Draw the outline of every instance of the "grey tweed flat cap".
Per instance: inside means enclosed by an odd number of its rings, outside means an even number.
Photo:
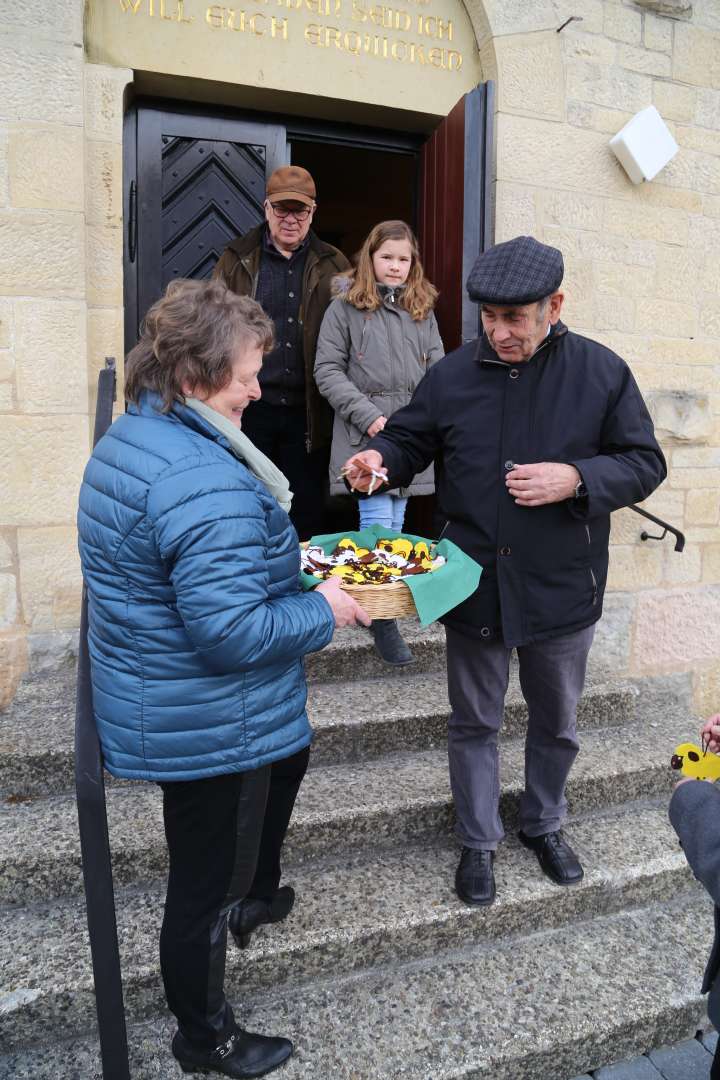
[[[522,305],[532,303],[552,294],[557,290],[563,279],[564,266],[562,253],[558,249],[543,244],[529,236],[521,236],[497,245],[480,254],[473,267],[467,282],[468,294],[473,301],[501,305]]]

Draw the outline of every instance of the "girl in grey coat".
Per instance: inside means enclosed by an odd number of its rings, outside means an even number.
[[[445,354],[433,310],[438,293],[423,274],[416,238],[406,222],[389,220],[374,227],[361,248],[356,269],[335,279],[336,297],[325,312],[318,340],[314,372],[318,389],[335,411],[330,468],[330,493],[343,494],[346,490],[340,472],[344,462],[379,432],[393,412],[406,405],[427,369]],[[376,523],[398,532],[402,531],[408,496],[435,492],[432,465],[413,479],[409,487],[376,494],[359,501],[360,528]],[[375,620],[371,626],[376,646],[383,659],[393,664],[408,664],[413,657],[394,620]]]

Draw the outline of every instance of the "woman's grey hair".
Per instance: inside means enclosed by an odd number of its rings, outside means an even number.
[[[179,279],[169,284],[163,297],[150,308],[143,322],[140,340],[126,358],[125,399],[136,403],[144,390],[156,391],[162,399],[162,411],[168,412],[176,400],[184,400],[184,387],[192,387],[194,392],[207,396],[224,388],[231,379],[233,362],[242,346],[261,348],[266,354],[273,345],[273,324],[258,303],[251,298],[237,295],[219,281],[198,281]]]

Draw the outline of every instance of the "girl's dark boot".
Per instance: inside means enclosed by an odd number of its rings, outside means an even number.
[[[395,619],[374,619],[370,627],[376,649],[381,658],[387,663],[397,666],[406,665],[412,662],[414,658],[410,649],[398,630],[397,623]]]

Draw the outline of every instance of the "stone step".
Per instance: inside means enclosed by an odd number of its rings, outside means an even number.
[[[499,899],[490,909],[473,909],[459,902],[452,888],[459,847],[445,838],[424,847],[382,854],[360,853],[324,866],[298,865],[285,878],[295,886],[299,901],[286,923],[260,929],[244,953],[228,944],[227,987],[232,998],[257,987],[270,987],[397,962],[502,939],[523,932],[561,925],[569,921],[675,896],[692,878],[668,819],[665,800],[662,805],[636,804],[572,821],[567,833],[587,869],[584,881],[573,889],[558,889],[542,874],[535,858],[513,839],[501,849],[495,864]],[[0,947],[5,1003],[0,993],[0,1044],[8,1048],[32,1043],[38,1030],[51,1030],[61,1017],[65,1033],[86,1031],[94,1024],[95,1008],[84,904],[78,899],[5,912]],[[117,911],[127,1015],[140,1020],[162,1010],[164,1001],[158,966],[158,942],[165,889],[160,887],[117,894]]]
[[[309,683],[308,711],[315,733],[311,762],[312,766],[369,759],[400,750],[429,749],[445,745],[449,709],[445,672],[433,671],[410,675],[389,674],[381,678]],[[27,687],[12,709],[0,718],[0,792],[16,796],[57,794],[74,788],[74,686],[65,672],[57,681],[40,680],[32,691]],[[637,691],[631,686],[599,684],[589,684],[578,709],[578,724],[582,728],[627,724],[632,720]],[[511,681],[503,733],[518,734],[526,723],[527,713],[515,675]]]
[[[325,857],[334,852],[345,854],[356,848],[406,845],[428,834],[447,834],[451,826],[452,810],[446,751],[432,750],[391,755],[375,761],[325,766],[310,771],[301,789],[286,845],[287,861]],[[572,814],[661,794],[670,790],[672,779],[668,763],[674,747],[694,729],[695,721],[674,714],[648,724],[586,732],[566,790]],[[81,890],[81,880],[76,808],[72,794],[0,804],[0,904],[23,904]],[[154,785],[128,782],[108,789],[108,814],[117,885],[121,886],[163,877],[166,867],[159,789]],[[524,744],[516,737],[503,744],[501,808],[507,828],[514,826],[523,780]]]
[[[295,1054],[279,1074],[285,1080],[567,1080],[610,1063],[693,1035],[705,1012],[698,985],[712,936],[712,909],[707,897],[694,887],[671,900],[503,940],[484,940],[461,951],[395,966],[390,965],[337,980],[321,980],[246,996],[237,1006],[238,1021],[250,1030],[284,1034],[295,1041]],[[0,1058],[0,1075],[19,1080],[100,1080],[97,1045],[93,1037],[65,1043],[51,1042]],[[169,1018],[129,1028],[132,1080],[174,1080],[180,1073],[168,1050],[175,1023]]]

